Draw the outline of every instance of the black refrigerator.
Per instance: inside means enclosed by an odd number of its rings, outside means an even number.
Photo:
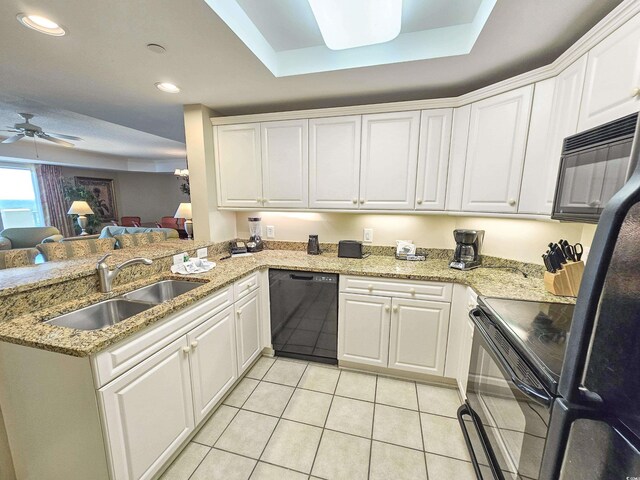
[[[558,396],[554,400],[539,478],[569,480],[579,479],[600,480],[619,479],[623,480],[640,479],[640,170],[638,133],[631,157],[631,165],[635,165],[635,172],[626,184],[609,202],[600,217],[574,312],[558,387]]]

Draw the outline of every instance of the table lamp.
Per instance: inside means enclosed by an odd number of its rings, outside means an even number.
[[[187,239],[192,239],[193,228],[192,215],[192,210],[191,203],[180,203],[178,208],[173,217],[179,219],[181,218],[185,220],[184,225],[184,229],[187,235]]]
[[[88,220],[85,215],[94,215],[94,213],[91,209],[89,205],[86,201],[73,201],[73,202],[68,212],[69,215],[73,214],[78,215],[77,221],[79,226],[81,230],[80,236],[89,235],[86,231],[88,224]]]

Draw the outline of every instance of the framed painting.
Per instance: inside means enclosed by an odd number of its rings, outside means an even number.
[[[75,177],[75,182],[77,186],[81,186],[93,194],[96,200],[95,207],[95,214],[98,215],[103,223],[114,221],[118,221],[118,216],[113,182],[113,179],[98,178],[90,177]]]

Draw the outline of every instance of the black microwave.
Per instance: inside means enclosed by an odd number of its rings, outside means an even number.
[[[593,223],[597,223],[606,204],[621,187],[625,184],[635,167],[631,159],[631,152],[636,132],[638,114],[636,113],[569,137],[564,140],[552,214],[552,219]]]

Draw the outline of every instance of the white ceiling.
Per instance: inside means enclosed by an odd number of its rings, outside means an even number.
[[[202,103],[225,115],[440,97],[461,94],[551,62],[618,4],[621,0],[499,0],[470,55],[280,78],[274,77],[202,0],[109,0],[97,1],[3,0],[0,6],[0,92],[136,129],[173,140],[184,141],[182,104]],[[20,26],[14,17],[19,12],[40,13],[67,27],[69,35],[57,38],[48,37]],[[183,92],[173,95],[160,92],[153,85],[159,81],[170,81],[180,86]],[[164,55],[153,54],[144,47],[148,42],[157,42],[168,48]]]

